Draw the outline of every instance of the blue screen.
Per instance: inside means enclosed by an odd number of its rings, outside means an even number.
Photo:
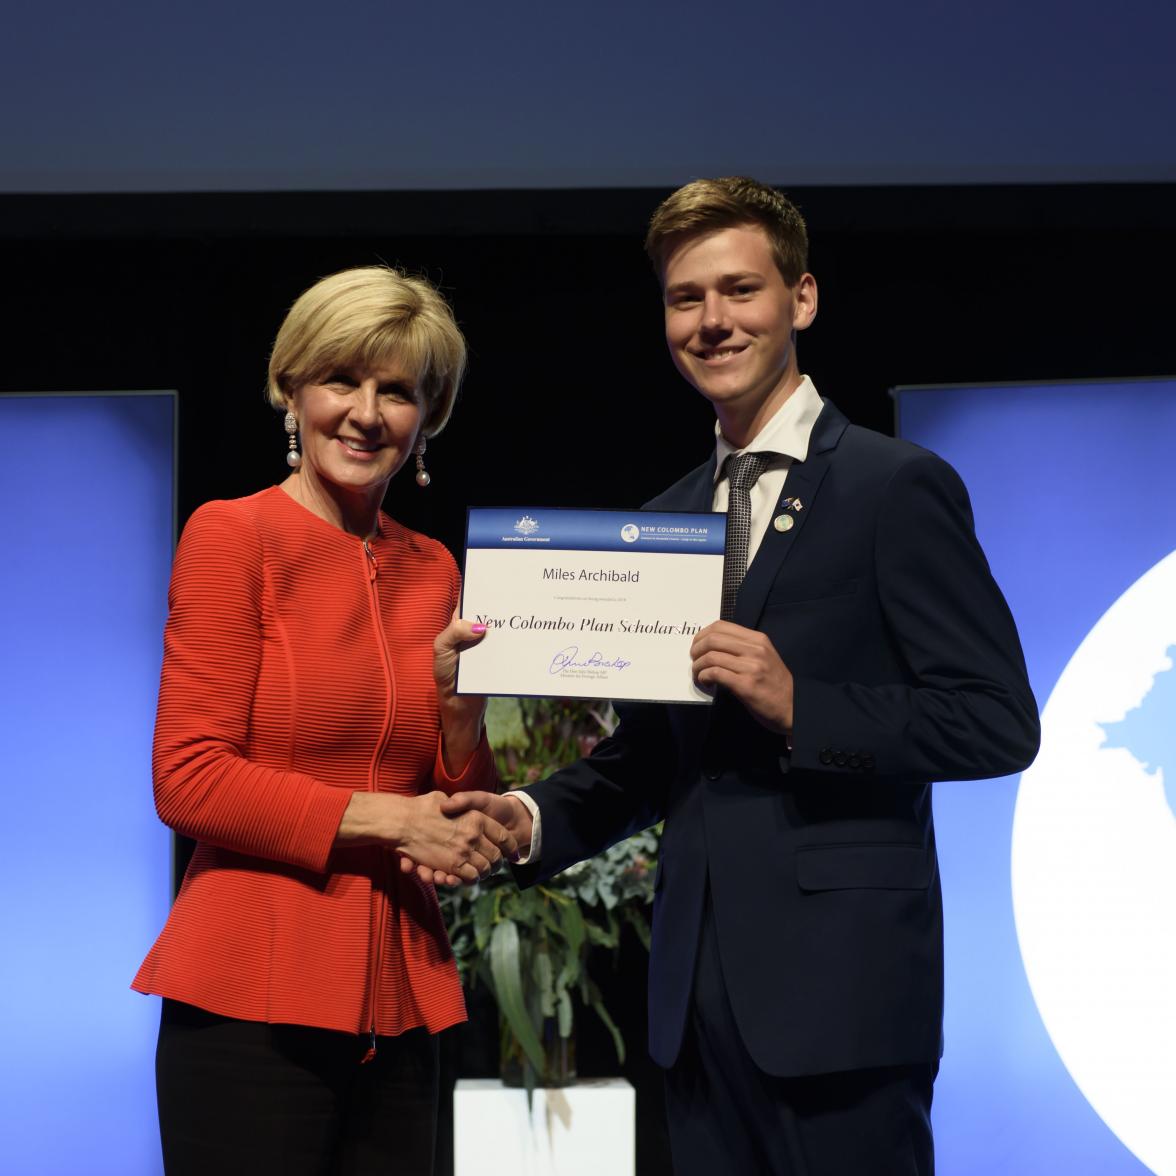
[[[1,1170],[24,1176],[141,1176],[160,1171],[152,1063],[159,1001],[130,992],[129,981],[165,920],[170,901],[171,835],[157,820],[151,802],[150,752],[173,539],[174,395],[0,396],[0,548],[5,564],[0,576],[0,765],[7,831],[0,860],[0,1047]]]
[[[945,900],[947,967],[946,1051],[933,1109],[939,1160],[947,1175],[1176,1172],[1176,1134],[1170,1122],[1176,1087],[1176,665],[1176,465],[1170,455],[1176,431],[1176,380],[904,389],[897,392],[900,434],[939,453],[959,470],[972,496],[978,534],[1018,623],[1043,721],[1043,750],[1021,778],[937,785],[935,813]]]

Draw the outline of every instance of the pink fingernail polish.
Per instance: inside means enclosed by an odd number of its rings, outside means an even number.
[[[473,632],[479,634],[484,633],[488,627],[484,624],[478,624],[476,623],[471,626]]]

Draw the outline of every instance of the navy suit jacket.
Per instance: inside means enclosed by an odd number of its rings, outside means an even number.
[[[1023,769],[1036,753],[1040,729],[1016,628],[976,539],[967,492],[950,465],[914,445],[854,427],[827,401],[813,429],[808,456],[788,472],[784,495],[801,501],[786,532],[770,526],[740,588],[734,622],[766,633],[795,677],[793,747],[755,721],[731,694],[720,694],[713,706],[621,705],[618,730],[588,757],[529,788],[542,816],[542,861],[516,870],[522,884],[538,881],[659,819],[665,820],[656,890],[648,993],[651,1055],[662,1066],[672,1065],[682,1044],[708,881],[719,950],[733,1012],[750,1055],[767,1074],[795,1076],[936,1060],[940,1056],[943,997],[942,905],[931,808],[931,781],[996,777]],[[656,510],[711,510],[714,475],[713,457],[647,505]]]

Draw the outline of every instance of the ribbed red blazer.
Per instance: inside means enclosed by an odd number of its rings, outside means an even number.
[[[166,925],[132,986],[235,1018],[392,1035],[422,1024],[434,1032],[466,1018],[462,993],[433,887],[400,872],[394,855],[379,848],[331,849],[340,819],[353,791],[377,790],[412,796],[427,790],[494,789],[497,777],[485,740],[459,779],[447,776],[439,755],[439,720],[432,671],[432,644],[458,604],[459,578],[453,559],[440,543],[405,529],[382,513],[369,558],[360,539],[334,528],[275,487],[244,499],[206,503],[190,518],[178,548],[171,582],[153,760],[156,807],[163,822],[199,842]]]

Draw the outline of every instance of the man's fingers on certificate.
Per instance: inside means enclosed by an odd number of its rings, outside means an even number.
[[[781,734],[792,728],[793,682],[791,673],[765,634],[724,621],[717,621],[700,631],[691,645],[692,670],[695,681],[703,688],[722,686],[735,695],[761,724]]]

